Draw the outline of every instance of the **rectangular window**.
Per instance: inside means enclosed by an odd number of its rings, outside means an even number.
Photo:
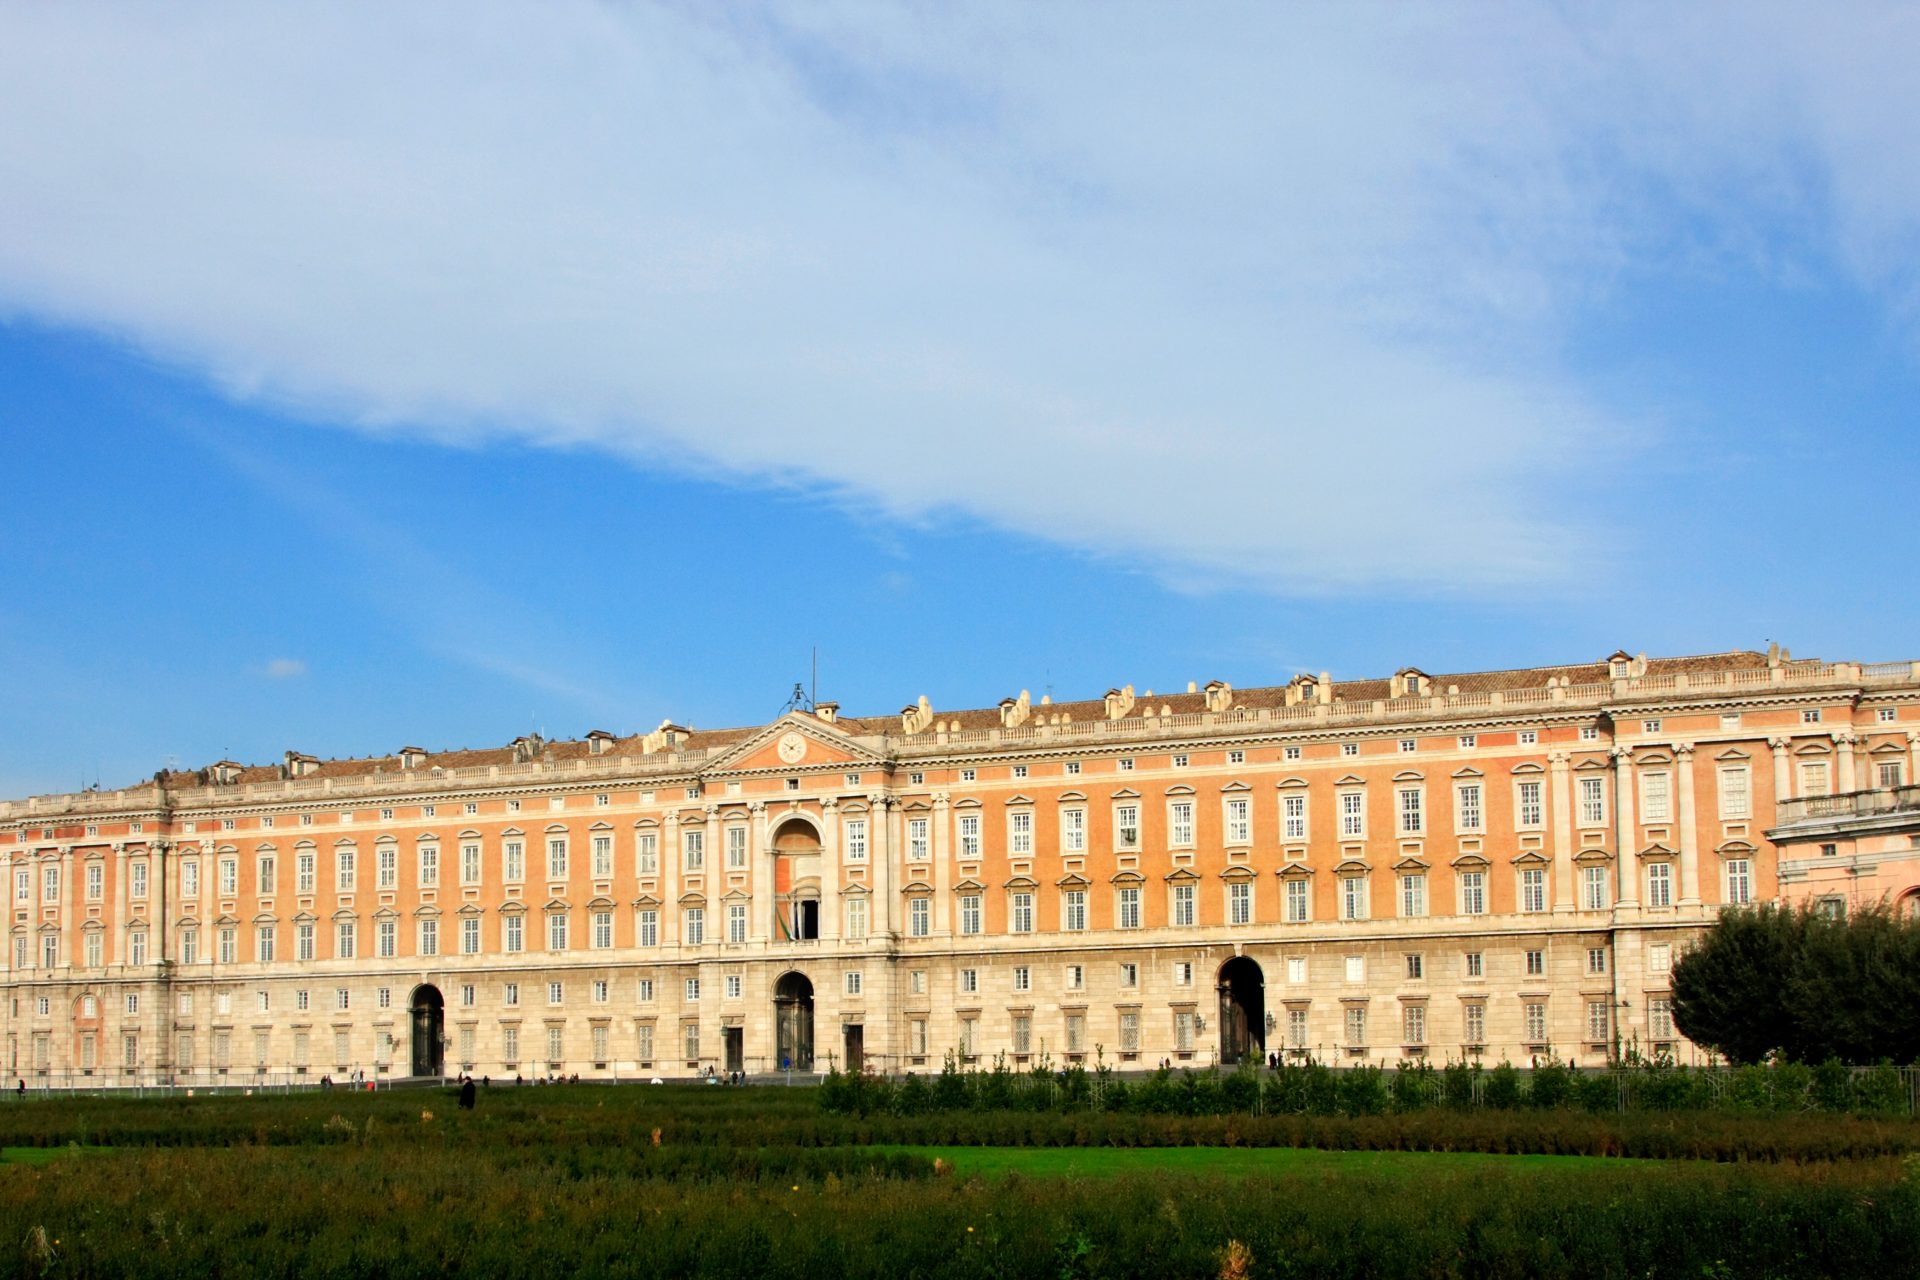
[[[653,947],[659,945],[659,913],[657,909],[647,908],[639,911],[637,919],[637,945],[644,947]]]
[[[1819,723],[1822,718],[1822,710],[1815,708],[1811,709],[1804,709],[1801,714],[1801,721],[1808,724]]]
[[[1013,1016],[1011,1024],[1012,1030],[1013,1053],[1024,1055],[1031,1052],[1031,1016],[1021,1014]]]
[[[1069,808],[1061,811],[1061,843],[1062,851],[1068,853],[1080,853],[1085,851],[1087,846],[1087,811],[1083,808]]]
[[[849,862],[865,862],[868,856],[868,834],[867,819],[847,819],[844,824],[845,854]],[[1030,825],[1031,817],[1029,813],[1028,818]]]
[[[503,879],[510,884],[519,884],[525,881],[525,846],[521,840],[508,840],[503,843]]]
[[[1520,889],[1521,911],[1531,913],[1545,912],[1546,908],[1546,873],[1544,869],[1536,868],[1528,868],[1520,871]]]
[[[699,907],[690,907],[685,910],[683,921],[682,943],[691,946],[704,944],[704,909]]]
[[[1582,908],[1586,910],[1602,910],[1608,906],[1608,875],[1607,868],[1600,866],[1590,866],[1582,868]]]
[[[130,864],[130,896],[136,900],[148,897],[148,867],[146,861],[136,861]]]
[[[1137,929],[1141,927],[1141,892],[1138,887],[1128,886],[1119,888],[1117,896],[1117,927],[1124,929]]]
[[[1456,827],[1463,832],[1479,832],[1483,827],[1482,789],[1479,783],[1458,785],[1456,789]]]
[[[1750,801],[1749,770],[1743,766],[1722,766],[1719,771],[1719,815],[1724,819],[1744,819],[1750,817]]]
[[[1517,744],[1523,746],[1532,746],[1538,744],[1538,730],[1520,730],[1517,735]]]
[[[1465,953],[1464,958],[1464,966],[1465,976],[1469,978],[1480,978],[1484,976],[1484,962],[1483,953],[1477,951]]]
[[[1291,957],[1286,960],[1286,968],[1287,982],[1294,985],[1303,984],[1307,981],[1308,973],[1308,961],[1306,957]]]
[[[1088,920],[1086,890],[1074,889],[1063,892],[1063,927],[1069,931],[1083,931],[1087,928]]]
[[[460,950],[462,954],[472,955],[480,953],[481,933],[481,920],[477,917],[466,917],[460,921]]]
[[[1477,735],[1471,734],[1458,735],[1458,746],[1463,749],[1471,749],[1477,747]]]
[[[1308,1013],[1307,1009],[1290,1008],[1287,1012],[1287,1046],[1293,1049],[1304,1050],[1308,1045]]]
[[[1358,920],[1367,918],[1367,887],[1365,877],[1350,876],[1341,878],[1342,918],[1348,920]]]
[[[1230,924],[1237,925],[1249,924],[1252,919],[1252,901],[1253,887],[1250,882],[1240,881],[1228,884],[1228,919]]]
[[[1516,827],[1523,829],[1536,829],[1544,826],[1543,783],[1537,780],[1522,780],[1516,786]]]
[[[864,939],[868,933],[868,900],[862,896],[846,900],[844,911],[844,936],[850,939]]]
[[[1667,907],[1672,905],[1672,866],[1667,863],[1652,863],[1647,867],[1648,907]]]
[[[1033,853],[1033,813],[1028,810],[1013,810],[1008,813],[1008,851],[1011,856],[1025,856]]]
[[[392,920],[381,920],[376,923],[376,953],[379,958],[394,958],[397,954],[397,922]]]
[[[734,944],[744,944],[748,939],[748,908],[746,903],[729,903],[727,909],[727,934],[728,942]]]
[[[1188,847],[1193,845],[1195,840],[1194,821],[1194,807],[1192,801],[1171,801],[1168,806],[1169,834],[1169,844],[1174,847]]]
[[[1580,824],[1585,827],[1603,827],[1606,823],[1605,779],[1601,777],[1583,777],[1578,780],[1579,816]]]
[[[199,866],[196,860],[188,859],[181,862],[180,873],[181,892],[183,897],[193,898],[199,896]],[[48,901],[56,901],[58,894],[58,869],[54,867],[46,867],[43,873],[43,897]]]
[[[1339,793],[1340,821],[1340,836],[1344,839],[1356,839],[1365,837],[1365,794],[1359,791],[1344,791]]]
[[[683,859],[684,868],[689,871],[701,870],[704,866],[704,831],[696,828],[682,831]]]
[[[1243,845],[1251,842],[1251,801],[1246,798],[1233,798],[1226,801],[1225,812],[1226,840],[1229,844]]]
[[[1904,768],[1901,761],[1882,761],[1876,767],[1877,786],[1882,789],[1893,789],[1903,786]]]
[[[655,997],[654,979],[649,978],[642,978],[637,981],[636,991],[638,1003],[649,1004],[653,1002]]]
[[[734,824],[726,829],[726,855],[727,865],[730,870],[745,870],[748,864],[748,828]]]
[[[1420,788],[1409,787],[1400,789],[1397,794],[1399,827],[1400,832],[1404,834],[1419,834],[1423,829],[1423,792]]]
[[[1367,1043],[1366,1009],[1359,1007],[1347,1007],[1344,1018],[1346,1037],[1345,1044],[1352,1048],[1364,1048]]]
[[[129,933],[128,938],[128,964],[135,966],[144,965],[147,961],[147,936],[144,930],[136,930]]]
[[[392,890],[397,888],[397,847],[390,845],[383,845],[377,849],[377,881],[379,890]]]
[[[1305,878],[1295,878],[1286,881],[1286,920],[1291,923],[1302,923],[1310,920],[1310,884]]]
[[[961,931],[963,935],[977,935],[983,931],[983,920],[982,899],[980,895],[963,895],[960,899],[960,915]]]
[[[1587,951],[1587,972],[1591,975],[1604,975],[1607,971],[1607,950],[1603,947],[1589,947]]]
[[[978,858],[981,853],[981,820],[978,814],[961,814],[958,820],[958,842],[960,855],[964,858]]]
[[[519,1057],[519,1028],[515,1026],[502,1027],[502,1051],[505,1062],[510,1066],[517,1065]]]
[[[1424,979],[1424,953],[1408,953],[1404,955],[1406,979],[1417,981]]]
[[[276,928],[272,925],[261,925],[256,927],[256,958],[258,963],[272,963],[275,958]]]
[[[88,901],[98,902],[104,897],[104,867],[98,862],[87,864],[85,878],[85,894]]]
[[[1307,839],[1307,796],[1303,793],[1289,793],[1282,798],[1283,827],[1282,832],[1283,839],[1290,841],[1298,841]]]
[[[931,900],[924,897],[916,897],[909,900],[909,935],[915,937],[925,937],[930,934]]]
[[[1134,962],[1119,962],[1119,986],[1124,989],[1136,989],[1138,985],[1138,964]]]
[[[548,928],[547,950],[551,952],[565,951],[569,949],[569,918],[566,914],[555,912],[547,916]]]
[[[256,893],[263,896],[270,896],[276,892],[276,859],[271,855],[264,855],[257,858],[256,873]]]
[[[1027,933],[1033,931],[1033,894],[1028,892],[1021,892],[1010,895],[1010,931],[1014,933]]]
[[[1476,1002],[1465,1004],[1463,1008],[1463,1035],[1466,1042],[1473,1045],[1482,1045],[1485,1041],[1485,1012],[1484,1005]]]
[[[927,861],[930,857],[930,821],[924,817],[909,818],[907,825],[908,839],[908,856],[910,861]]]
[[[335,957],[342,959],[354,958],[356,946],[356,921],[338,921],[336,929],[336,944]]]
[[[1192,985],[1194,965],[1190,962],[1175,962],[1172,967],[1173,981],[1176,986],[1186,987]]]
[[[1641,820],[1645,822],[1664,822],[1670,820],[1670,776],[1664,772],[1647,772],[1640,775]]]
[[[683,988],[684,1001],[689,1002],[696,1002],[700,999],[701,987],[699,978],[684,979]]]
[[[1525,972],[1527,976],[1545,976],[1544,949],[1528,949],[1525,953]]]
[[[1671,1040],[1674,1036],[1671,999],[1667,997],[1653,997],[1648,1000],[1648,1029],[1650,1037],[1656,1040]]]
[[[101,932],[96,930],[85,933],[83,948],[83,964],[87,967],[100,967],[103,961],[103,938]]]
[[[611,878],[613,874],[613,839],[611,835],[593,835],[590,840],[590,873],[594,879],[602,880]],[[744,865],[744,848],[743,859],[740,865]]]
[[[1411,1047],[1423,1046],[1426,1042],[1426,1008],[1422,1005],[1408,1005],[1403,1010],[1403,1026],[1404,1044]]]
[[[1543,1043],[1547,1040],[1546,1017],[1546,1007],[1543,1003],[1529,1002],[1524,1005],[1524,1036],[1529,1043]]]
[[[1115,805],[1116,848],[1120,850],[1137,850],[1140,846],[1139,805],[1130,803]]]
[[[1799,767],[1800,791],[1801,796],[1823,796],[1829,794],[1828,767],[1824,761],[1803,762]]]
[[[1194,1047],[1194,1012],[1182,1010],[1175,1013],[1175,1036],[1176,1050],[1182,1053],[1190,1054]]]
[[[1426,877],[1424,873],[1413,873],[1401,876],[1400,912],[1403,917],[1424,917],[1427,913]]]
[[[1287,761],[1297,761],[1302,759],[1302,747],[1290,745],[1283,748],[1283,759]]]
[[[316,928],[314,924],[306,922],[296,924],[296,959],[302,961],[311,961],[315,959],[316,939]]]
[[[503,917],[502,944],[504,951],[508,953],[521,953],[524,949],[524,917],[517,913]]]
[[[179,960],[184,965],[190,965],[197,962],[197,931],[192,929],[186,929],[181,932],[179,939]],[[47,964],[52,965],[53,961],[48,959]]]
[[[650,876],[658,873],[658,834],[653,832],[643,832],[638,835],[636,842],[636,874]]]
[[[1753,897],[1751,862],[1745,859],[1730,859],[1726,865],[1727,889],[1727,903],[1734,905],[1744,905],[1750,903]]]
[[[972,994],[978,992],[978,978],[976,969],[967,968],[959,971],[959,991],[964,994]]]
[[[1196,893],[1195,886],[1191,884],[1179,884],[1172,887],[1172,917],[1171,924],[1175,927],[1190,927],[1196,923]]]

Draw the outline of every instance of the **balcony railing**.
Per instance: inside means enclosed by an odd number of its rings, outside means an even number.
[[[1831,822],[1908,813],[1920,814],[1920,785],[1903,786],[1825,795],[1800,797],[1783,801],[1777,805],[1776,825],[1780,827],[1811,822]]]

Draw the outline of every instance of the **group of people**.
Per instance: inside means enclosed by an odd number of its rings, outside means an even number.
[[[728,1086],[743,1086],[748,1082],[744,1071],[729,1071],[722,1077],[713,1065],[709,1064],[706,1069],[703,1078],[706,1083],[714,1085],[724,1084]]]

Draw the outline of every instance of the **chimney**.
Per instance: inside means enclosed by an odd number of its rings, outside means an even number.
[[[1106,716],[1110,720],[1118,720],[1123,718],[1133,709],[1135,702],[1135,688],[1130,684],[1121,688],[1109,689],[1105,695]]]
[[[424,749],[414,746],[407,746],[400,749],[397,755],[400,766],[403,770],[411,770],[424,762],[427,754]]]
[[[831,724],[836,723],[839,704],[833,701],[817,702],[814,708],[815,716],[824,723]]]
[[[924,731],[932,722],[932,709],[928,697],[924,694],[919,696],[916,703],[903,708],[901,712],[902,733],[910,735]]]
[[[1214,679],[1205,686],[1205,704],[1208,710],[1214,712],[1221,712],[1230,708],[1232,699],[1232,686],[1226,682]]]
[[[318,758],[295,751],[290,750],[284,753],[283,776],[290,779],[307,776],[318,768],[319,763]]]
[[[1023,689],[1018,697],[1003,699],[999,705],[1002,727],[1016,727],[1026,722],[1031,713],[1031,701],[1029,691]]]
[[[679,746],[688,730],[668,720],[663,720],[658,729],[642,737],[642,754],[651,754],[665,750],[672,750]]]

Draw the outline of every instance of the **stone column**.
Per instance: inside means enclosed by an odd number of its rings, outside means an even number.
[[[870,936],[884,943],[891,941],[895,931],[894,875],[893,860],[898,843],[893,837],[894,801],[890,795],[875,792],[868,796],[870,829],[870,855],[872,870],[872,899]]]
[[[1781,737],[1769,738],[1773,759],[1774,797],[1776,806],[1787,799],[1792,798],[1792,778],[1788,753],[1791,739]]]
[[[1851,730],[1842,730],[1832,735],[1838,754],[1836,773],[1833,784],[1835,794],[1863,789],[1855,773],[1855,741]]]
[[[1624,748],[1615,748],[1612,753],[1616,768],[1615,813],[1616,823],[1616,888],[1618,905],[1624,908],[1638,908],[1637,842],[1638,836],[1635,820],[1635,778],[1631,750]]]
[[[1701,901],[1694,762],[1695,747],[1691,744],[1676,744],[1674,751],[1675,760],[1680,866],[1680,907],[1685,908],[1699,908]]]
[[[662,948],[677,947],[680,935],[681,866],[684,854],[681,844],[679,812],[670,809],[664,816],[661,839],[660,894],[662,901],[660,929],[660,944]]]
[[[755,943],[764,945],[777,936],[774,917],[775,903],[774,881],[776,865],[774,853],[770,843],[769,826],[765,802],[756,800],[749,803],[750,825],[749,831],[751,912],[750,936]]]
[[[1549,785],[1542,801],[1549,806],[1552,856],[1554,864],[1554,910],[1559,913],[1576,909],[1572,839],[1572,803],[1569,753],[1563,750],[1549,752]]]
[[[1909,786],[1920,785],[1920,730],[1909,730],[1907,734],[1910,758],[1909,767],[1906,771],[1906,781]]]
[[[123,963],[125,955],[125,939],[130,899],[128,881],[128,857],[124,840],[112,843],[109,865],[114,878],[113,908],[104,945],[103,962],[109,966]]]
[[[72,844],[60,848],[59,859],[61,883],[60,923],[61,955],[68,971],[81,967],[80,939],[76,924],[76,910],[79,887],[75,882],[75,859]]]
[[[820,935],[822,940],[841,941],[840,903],[843,884],[840,831],[837,801],[830,797],[821,802],[822,840],[820,886]]]
[[[943,791],[932,794],[933,813],[930,825],[933,897],[932,910],[932,932],[934,936],[950,936],[951,887],[950,846],[950,796]],[[1916,743],[1916,753],[1920,755],[1920,743]]]

